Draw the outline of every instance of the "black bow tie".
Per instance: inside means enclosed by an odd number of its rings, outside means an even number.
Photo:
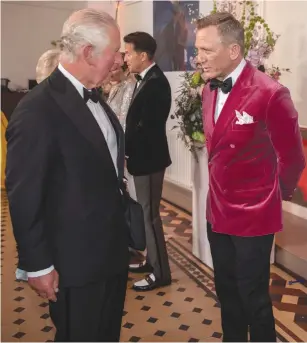
[[[137,74],[135,74],[135,77],[138,83],[139,82],[143,80],[141,79],[143,79],[141,75]]]
[[[230,77],[225,80],[226,81],[221,81],[217,79],[211,79],[210,82],[210,89],[211,91],[216,89],[219,88],[223,91],[222,92],[226,94],[230,92],[232,88],[232,78]]]
[[[94,89],[89,90],[85,88],[83,88],[84,100],[86,104],[89,99],[90,99],[95,103],[97,103],[99,100],[99,90],[98,92],[97,88],[92,88]]]

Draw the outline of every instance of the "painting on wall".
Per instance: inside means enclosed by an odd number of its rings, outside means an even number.
[[[157,49],[155,57],[156,62],[164,72],[177,71],[188,71],[193,70],[193,59],[195,55],[195,21],[199,16],[199,1],[172,1],[166,0],[164,1],[153,1],[153,35],[157,42]]]
[[[301,206],[307,207],[307,166],[306,166],[301,176],[296,190],[292,199],[292,202],[297,204]],[[303,140],[303,145],[305,157],[306,162],[307,160],[307,128],[301,128],[301,132]]]

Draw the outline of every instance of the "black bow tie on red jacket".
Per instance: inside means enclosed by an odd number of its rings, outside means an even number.
[[[230,92],[232,88],[232,78],[230,77],[225,80],[226,81],[221,81],[217,79],[211,79],[210,82],[210,89],[211,91],[216,89],[219,88],[223,91],[222,92],[226,94]]]
[[[99,92],[97,88],[92,88],[94,89],[89,90],[85,88],[83,88],[84,100],[86,104],[89,99],[90,99],[95,103],[97,103],[99,100]]]

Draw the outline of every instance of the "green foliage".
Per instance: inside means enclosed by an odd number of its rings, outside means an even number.
[[[170,117],[173,119],[177,119],[178,125],[173,126],[173,129],[179,128],[180,130],[178,136],[182,139],[186,146],[194,155],[197,160],[197,149],[201,148],[204,145],[205,141],[203,130],[201,103],[200,88],[204,83],[200,72],[196,71],[195,73],[187,72],[183,73],[181,76],[183,80],[178,91],[179,94],[175,100],[176,106],[176,112]]]

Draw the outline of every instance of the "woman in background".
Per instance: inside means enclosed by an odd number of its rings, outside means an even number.
[[[126,116],[129,108],[133,93],[136,83],[136,81],[133,75],[129,73],[126,62],[120,69],[111,72],[110,77],[110,83],[111,87],[108,98],[107,102],[117,116],[124,130],[125,130],[125,126]]]
[[[60,51],[56,49],[51,49],[42,54],[38,61],[36,68],[36,79],[37,83],[41,82],[49,76],[55,69],[58,65],[59,63]],[[28,279],[27,272],[18,268],[17,269],[15,274],[17,280],[27,281]]]
[[[48,77],[55,70],[59,63],[60,51],[61,50],[55,49],[50,49],[43,53],[39,59],[36,68],[36,79],[37,83],[41,82]]]
[[[132,73],[130,75],[126,62],[122,67],[110,73],[110,81],[111,87],[108,98],[107,102],[117,116],[124,130],[125,128],[126,117],[131,101],[134,90],[136,85],[136,81]],[[125,176],[127,177],[129,193],[132,198],[136,200],[135,190],[133,177],[129,173],[125,168]]]

